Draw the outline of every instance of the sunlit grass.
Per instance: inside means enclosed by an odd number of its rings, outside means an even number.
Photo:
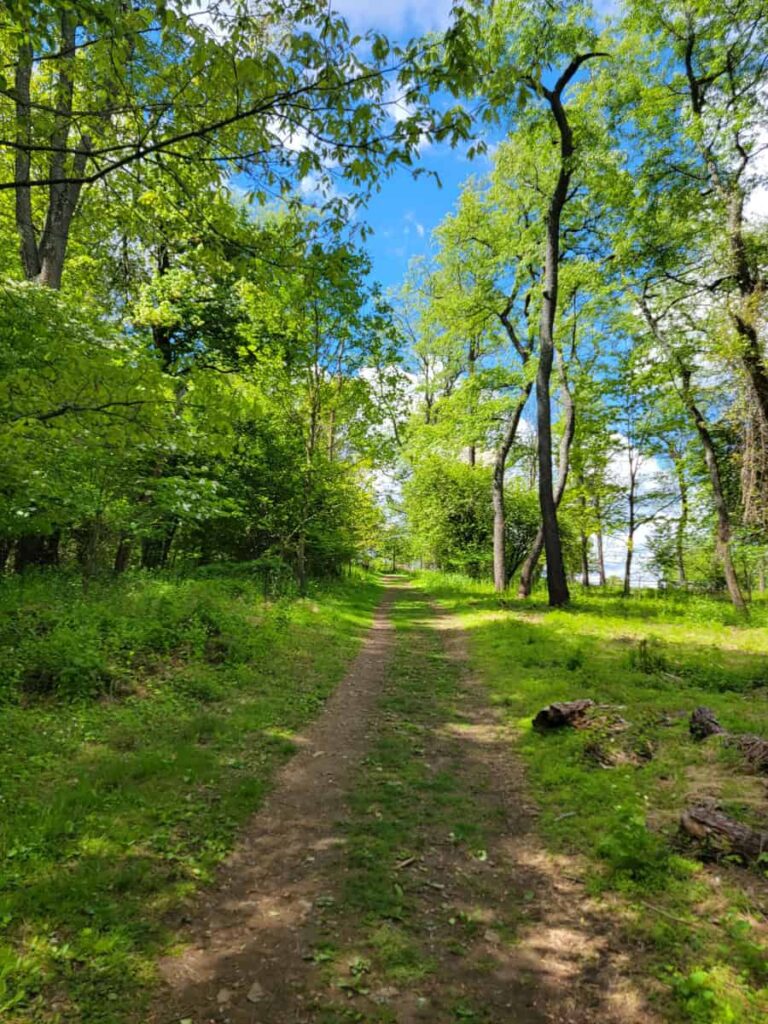
[[[727,730],[768,734],[768,605],[756,603],[746,624],[724,602],[714,598],[652,594],[626,599],[614,594],[578,591],[568,609],[549,611],[541,597],[528,603],[495,595],[489,586],[457,577],[422,574],[421,580],[468,630],[473,663],[513,727],[517,745],[528,766],[530,783],[541,809],[540,830],[552,849],[580,855],[590,866],[588,880],[593,892],[620,894],[627,931],[650,948],[652,969],[666,982],[674,998],[665,1010],[672,1018],[711,1024],[764,1021],[768,1012],[768,937],[763,912],[743,896],[760,882],[764,867],[702,867],[679,842],[676,825],[685,803],[705,798],[718,800],[728,814],[753,821],[756,791],[763,822],[767,799],[756,778],[746,775],[734,752],[715,741],[695,743],[688,734],[688,715],[700,703],[712,707]],[[531,718],[547,703],[588,696],[625,720],[628,727],[613,733],[608,726],[540,735],[531,728]],[[651,758],[606,768],[590,755],[595,742],[606,752],[646,750]],[[660,910],[648,912],[649,901]]]

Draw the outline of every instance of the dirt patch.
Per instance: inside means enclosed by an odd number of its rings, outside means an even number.
[[[164,984],[147,1020],[160,1024],[226,1022],[234,1024],[278,1024],[303,1020],[301,990],[307,967],[301,929],[316,906],[330,898],[327,887],[339,854],[341,840],[335,827],[345,808],[344,799],[350,776],[366,749],[369,724],[386,672],[394,640],[388,610],[398,590],[388,588],[359,654],[318,720],[298,739],[299,751],[284,769],[266,803],[249,824],[240,845],[222,867],[217,887],[206,892],[186,913],[191,922],[182,936],[187,946],[179,956],[165,958],[159,965]]]

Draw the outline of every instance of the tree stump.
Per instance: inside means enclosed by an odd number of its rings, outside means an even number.
[[[587,710],[595,705],[591,699],[581,699],[568,702],[555,702],[539,711],[533,720],[533,727],[538,730],[544,731],[569,725],[577,727],[582,724]]]
[[[695,709],[691,715],[689,725],[690,734],[697,740],[702,740],[710,736],[720,734],[724,734],[725,730],[721,727],[712,710],[704,706],[700,706]]]
[[[712,859],[719,859],[725,856],[735,856],[743,861],[753,863],[758,860],[764,852],[768,853],[768,832],[760,831],[729,818],[710,806],[701,805],[685,810],[681,817],[679,826],[684,834],[700,843],[705,856]]]

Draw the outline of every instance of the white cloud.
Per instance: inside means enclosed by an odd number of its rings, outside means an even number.
[[[452,0],[390,0],[384,2],[373,0],[334,0],[334,9],[346,18],[353,29],[357,31],[372,29],[382,30],[395,34],[405,32],[422,32],[445,29],[449,25]]]
[[[426,234],[425,226],[418,220],[413,210],[407,211],[404,217],[405,224],[403,228],[403,234],[407,236],[411,234],[411,229],[413,228],[419,238],[424,238]]]

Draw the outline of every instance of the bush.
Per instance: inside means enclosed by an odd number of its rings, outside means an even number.
[[[671,853],[663,839],[649,831],[642,816],[625,808],[619,815],[616,829],[598,844],[597,853],[608,865],[617,881],[625,880],[659,888],[664,887],[669,878],[672,862]]]
[[[206,574],[203,578],[143,574],[93,586],[86,595],[72,579],[47,577],[36,580],[6,580],[0,583],[0,649],[5,667],[0,700],[25,700],[46,698],[83,699],[125,691],[129,680],[140,681],[141,676],[155,672],[167,658],[209,665],[242,664],[255,655],[265,637],[252,628],[256,609],[264,619],[262,576],[257,571],[250,577]]]

